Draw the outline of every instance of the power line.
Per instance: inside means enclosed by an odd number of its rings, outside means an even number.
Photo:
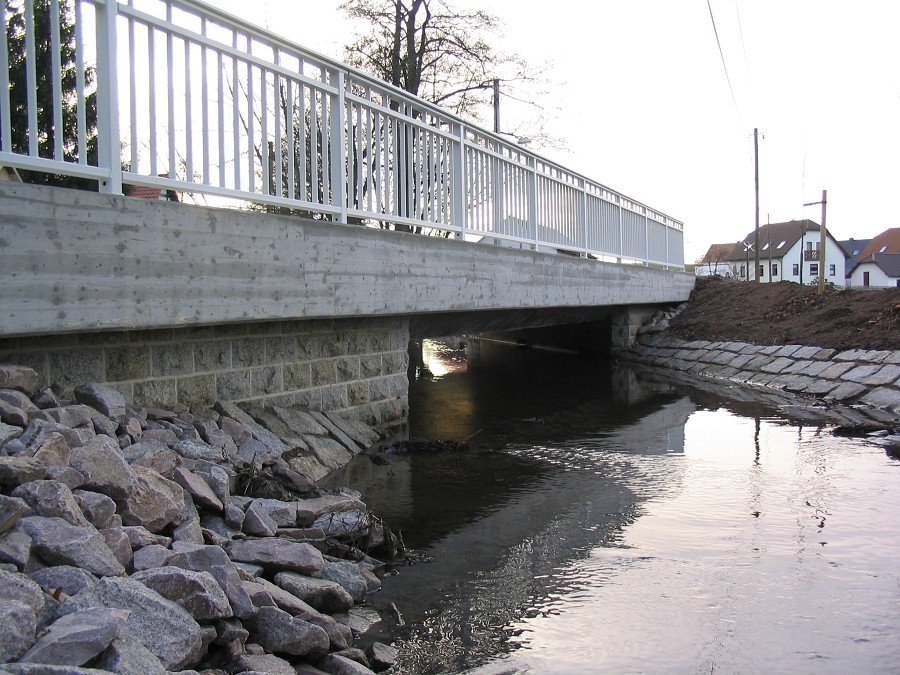
[[[707,0],[707,3],[712,24],[720,55],[721,60],[729,88],[736,113],[738,116],[740,124],[743,128],[743,122],[733,89],[723,52],[716,25],[713,12],[711,5],[710,0]]]
[[[736,14],[737,18],[742,49],[746,73],[752,98],[753,85],[748,62],[746,48],[743,33],[741,17],[738,4],[738,0],[734,0]]]

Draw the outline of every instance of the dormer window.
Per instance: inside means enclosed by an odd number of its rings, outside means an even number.
[[[888,248],[888,246],[886,245],[880,248],[879,253],[884,253]]]
[[[776,248],[777,249],[781,249],[786,243],[786,241],[781,241]]]
[[[769,243],[766,243],[762,248],[761,250],[764,251],[768,249],[769,247]]]

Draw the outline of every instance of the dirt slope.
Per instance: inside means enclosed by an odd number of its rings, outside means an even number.
[[[811,345],[842,350],[855,348],[900,350],[900,288],[881,290],[843,290],[828,286],[822,296],[817,295],[815,287],[805,286],[801,297],[801,286],[785,281],[773,284],[741,282],[717,277],[700,277],[685,310],[672,321],[668,334],[685,339],[741,341],[759,345],[790,344]]]

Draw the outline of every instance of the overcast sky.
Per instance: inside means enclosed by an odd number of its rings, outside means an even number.
[[[475,4],[503,20],[503,34],[497,37],[497,48],[518,53],[534,65],[550,61],[548,94],[543,100],[548,131],[565,142],[565,149],[539,148],[540,154],[684,222],[687,263],[702,255],[710,244],[736,241],[752,230],[754,222],[753,127],[759,127],[760,220],[776,222],[805,217],[821,221],[821,207],[802,204],[820,200],[823,188],[828,190],[827,226],[838,239],[867,238],[900,224],[900,205],[894,202],[900,190],[900,4],[895,0],[710,0],[727,72],[722,63],[707,0],[576,0],[542,4],[527,0],[484,0]],[[339,0],[217,0],[216,5],[320,53],[339,59],[355,28],[338,10]],[[512,130],[527,129],[539,111],[501,96],[502,127]],[[457,0],[456,6],[464,6],[473,0]]]

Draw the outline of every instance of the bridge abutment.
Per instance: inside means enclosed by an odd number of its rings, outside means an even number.
[[[297,405],[316,411],[345,410],[370,424],[387,425],[403,421],[408,414],[407,346],[409,338],[408,319],[397,317],[360,319],[306,320],[248,323],[187,328],[104,332],[0,339],[0,361],[34,367],[42,386],[55,385],[69,394],[73,386],[87,382],[101,382],[119,390],[135,405],[170,408],[177,405],[207,406],[219,399],[238,402],[251,401],[287,406]]]

